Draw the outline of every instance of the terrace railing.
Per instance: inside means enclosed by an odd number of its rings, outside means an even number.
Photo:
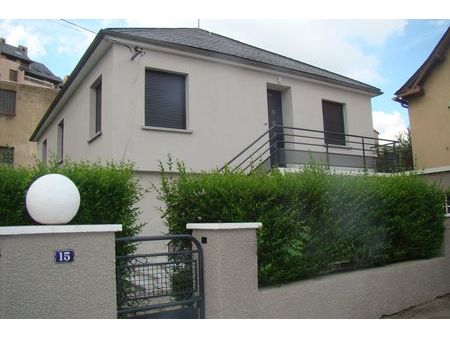
[[[412,155],[410,147],[403,146],[399,141],[366,136],[318,130],[278,125],[274,125],[257,138],[227,163],[221,170],[227,169],[233,171],[240,170],[248,172],[260,167],[269,170],[275,167],[297,167],[313,163],[324,165],[331,169],[359,170],[388,173],[412,170]]]

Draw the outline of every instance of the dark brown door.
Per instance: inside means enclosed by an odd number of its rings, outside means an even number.
[[[346,145],[345,135],[345,131],[343,111],[343,104],[327,101],[322,101],[323,115],[323,120],[325,136],[325,141],[327,144]]]

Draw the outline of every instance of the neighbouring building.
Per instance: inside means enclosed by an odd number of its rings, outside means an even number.
[[[54,98],[61,83],[61,79],[57,77],[43,64],[32,60],[28,57],[27,48],[23,46],[16,47],[6,43],[5,39],[1,38],[0,43],[0,163],[27,166],[34,164],[37,150],[36,143],[30,142],[29,138],[32,132]]]
[[[411,133],[411,139],[415,168],[424,172],[429,180],[436,182],[449,189],[447,196],[446,207],[447,216],[450,217],[450,59],[450,26],[429,56],[416,72],[410,78],[395,94],[395,99],[408,109]],[[450,224],[450,219],[447,219],[448,224]]]
[[[38,152],[44,161],[50,152],[56,153],[60,161],[69,158],[73,160],[128,160],[135,163],[137,175],[146,188],[159,182],[159,161],[165,162],[168,154],[183,161],[194,172],[222,167],[226,164],[243,169],[259,165],[297,168],[313,158],[336,169],[377,170],[378,139],[373,129],[371,106],[371,98],[381,94],[378,88],[202,29],[114,28],[101,30],[80,60],[31,136],[32,141],[38,142]],[[159,234],[165,231],[157,208],[159,204],[153,191],[141,201],[142,221],[147,222],[144,234]]]

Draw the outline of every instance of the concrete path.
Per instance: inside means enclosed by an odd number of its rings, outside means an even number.
[[[430,302],[402,311],[392,315],[381,317],[388,319],[450,319],[450,294],[437,298]]]

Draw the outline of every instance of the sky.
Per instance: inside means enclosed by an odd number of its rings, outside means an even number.
[[[273,19],[200,19],[201,28],[251,44],[369,84],[379,88],[384,94],[371,100],[374,126],[380,133],[381,138],[393,139],[409,125],[407,110],[392,100],[395,92],[417,69],[426,59],[450,24],[450,20],[435,19],[395,20],[347,20]],[[57,18],[24,20],[8,19],[0,20],[0,33],[7,43],[13,45],[21,44],[28,47],[30,58],[43,63],[53,72],[62,78],[69,75],[95,36],[95,34]],[[69,21],[94,32],[107,27],[198,27],[198,19],[163,18],[118,20],[120,19],[68,19]]]

